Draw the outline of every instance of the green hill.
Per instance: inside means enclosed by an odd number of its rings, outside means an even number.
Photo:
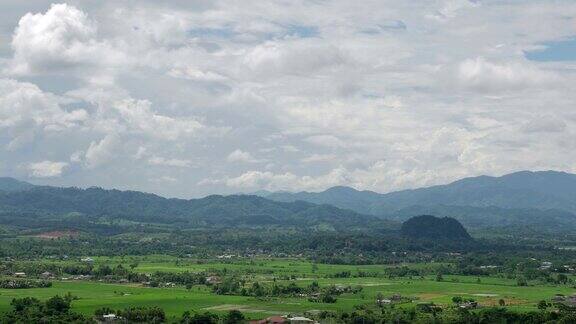
[[[0,192],[0,223],[27,228],[50,227],[75,227],[90,230],[96,228],[106,232],[106,226],[113,226],[117,229],[120,223],[134,226],[148,224],[162,225],[162,228],[184,229],[189,228],[256,227],[267,227],[312,228],[341,231],[360,230],[376,230],[398,226],[392,222],[327,205],[318,205],[302,201],[294,202],[277,202],[256,196],[242,195],[222,196],[214,195],[199,199],[168,199],[152,194],[133,191],[106,190],[99,188],[81,189],[77,188],[37,187],[24,191]]]
[[[402,224],[401,231],[402,235],[412,239],[442,241],[469,241],[473,239],[470,236],[461,224],[455,219],[448,217],[439,218],[434,216],[427,215],[423,215],[410,218]]]
[[[19,191],[26,190],[30,189],[34,187],[32,184],[14,179],[15,178],[5,177],[0,177],[0,191]]]

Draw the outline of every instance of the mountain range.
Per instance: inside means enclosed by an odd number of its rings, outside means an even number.
[[[45,186],[34,186],[23,182],[18,186],[14,179],[3,178],[0,182],[5,189],[0,192],[0,224],[30,229],[71,227],[91,230],[96,228],[106,232],[106,227],[114,227],[116,231],[122,231],[118,227],[130,227],[148,225],[179,229],[194,228],[247,227],[274,227],[328,230],[383,229],[400,226],[399,224],[369,215],[363,215],[353,211],[339,208],[329,205],[320,205],[302,201],[292,202],[279,202],[252,195],[235,195],[227,196],[213,195],[199,199],[169,199],[152,194],[133,191],[107,190],[100,188],[64,188]]]
[[[537,231],[559,232],[576,230],[576,175],[563,172],[547,171],[536,172],[522,171],[498,177],[482,176],[462,179],[449,184],[382,194],[370,191],[359,191],[352,188],[339,186],[320,192],[260,192],[256,195],[235,195],[227,196],[213,195],[199,199],[170,199],[151,194],[134,191],[107,190],[100,188],[64,188],[34,185],[10,178],[0,178],[0,224],[22,228],[52,227],[76,225],[90,228],[111,226],[152,224],[177,228],[260,227],[269,226],[329,230],[381,230],[398,229],[401,222],[418,215],[431,215],[454,218],[471,230],[498,228],[516,229],[521,228]]]
[[[300,200],[320,204],[328,204],[362,213],[395,220],[404,220],[416,215],[429,214],[454,217],[468,227],[537,226],[543,225],[545,229],[568,226],[572,229],[576,228],[576,175],[564,172],[548,171],[522,171],[498,177],[482,176],[462,179],[448,184],[416,189],[399,191],[382,194],[370,191],[360,191],[347,187],[334,187],[322,192],[304,192],[292,193],[282,192],[267,194],[266,198],[277,201],[288,202]]]

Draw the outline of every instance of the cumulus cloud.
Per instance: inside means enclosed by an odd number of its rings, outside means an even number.
[[[265,43],[254,48],[244,56],[243,63],[259,77],[273,77],[278,75],[295,74],[309,74],[331,68],[336,68],[350,62],[351,58],[337,46],[320,44],[313,39],[297,39],[292,41],[282,42],[274,41]]]
[[[172,68],[168,73],[172,77],[198,81],[214,82],[227,80],[226,77],[215,72],[209,71],[202,71],[197,69],[193,67],[187,66],[189,67]]]
[[[167,140],[175,140],[183,137],[195,135],[205,127],[197,120],[185,118],[174,118],[159,114],[152,110],[152,106],[150,101],[145,100],[125,99],[114,104],[113,107],[119,114],[120,119],[127,128],[128,131],[153,137],[156,137]]]
[[[315,135],[307,138],[306,139],[307,142],[320,146],[335,147],[340,147],[345,146],[345,143],[334,135]]]
[[[63,110],[61,106],[63,99],[53,94],[44,92],[34,84],[7,79],[0,79],[0,130],[2,129],[11,135],[11,139],[8,145],[8,149],[14,149],[31,141],[38,135],[42,133],[53,132],[58,132],[67,129],[81,126],[86,120],[88,116],[87,112],[82,109]]]
[[[95,141],[91,142],[85,154],[85,160],[87,167],[91,169],[100,166],[113,160],[116,156],[116,152],[120,145],[119,139],[114,135],[108,135],[99,141]]]
[[[459,66],[458,73],[459,79],[465,87],[483,91],[506,91],[537,86],[544,86],[559,80],[558,76],[553,72],[541,70],[530,64],[525,62],[513,62],[497,63],[491,62],[482,57],[464,60]]]
[[[46,13],[28,13],[21,18],[15,31],[12,41],[12,47],[14,51],[14,57],[10,71],[16,74],[32,74],[44,72],[55,72],[81,66],[98,66],[122,63],[121,54],[115,50],[108,44],[97,39],[97,25],[82,11],[73,6],[65,4],[53,4]]]
[[[162,157],[155,156],[148,159],[148,163],[151,165],[165,166],[174,167],[189,167],[193,165],[192,161],[188,160],[180,159],[169,159]]]
[[[224,179],[204,179],[199,184],[224,184],[230,187],[247,190],[251,190],[260,188],[268,190],[317,190],[347,182],[343,177],[345,173],[340,169],[336,169],[325,175],[316,177],[310,176],[298,176],[289,172],[279,174],[268,171],[248,171],[238,176]]]
[[[58,177],[62,175],[63,171],[69,164],[65,162],[41,161],[43,162],[29,163],[28,167],[31,177],[43,178]]]
[[[239,149],[236,149],[227,156],[227,161],[231,162],[235,162],[254,163],[261,162],[260,160],[256,159],[248,152],[243,151]]]

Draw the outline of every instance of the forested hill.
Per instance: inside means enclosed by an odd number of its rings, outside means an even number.
[[[471,237],[460,223],[455,219],[448,217],[439,218],[434,216],[427,215],[423,215],[410,218],[402,224],[401,231],[402,235],[412,239],[420,239],[438,241],[453,241],[457,242],[462,241],[472,241]]]
[[[343,230],[387,228],[396,224],[388,221],[327,205],[318,205],[306,202],[278,202],[255,196],[244,195],[222,196],[213,195],[200,199],[185,200],[181,199],[168,199],[152,194],[133,191],[106,190],[99,188],[81,189],[77,188],[36,187],[23,191],[0,191],[0,222],[15,224],[25,227],[26,223],[17,218],[33,218],[36,223],[41,219],[48,219],[52,222],[71,218],[76,221],[100,223],[110,221],[118,223],[122,220],[143,223],[167,224],[178,227],[187,228],[240,226],[281,226],[307,228],[316,228],[328,230]]]
[[[30,189],[34,187],[32,184],[14,179],[15,178],[4,177],[0,177],[0,191],[19,191],[26,190]]]

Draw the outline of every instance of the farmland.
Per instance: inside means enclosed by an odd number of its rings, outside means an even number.
[[[93,280],[65,280],[54,278],[52,287],[28,289],[0,289],[0,312],[9,310],[12,298],[31,297],[45,299],[55,295],[64,295],[69,293],[77,299],[72,302],[72,310],[91,316],[96,309],[104,307],[116,309],[134,306],[157,306],[163,308],[168,318],[176,318],[188,310],[221,313],[234,309],[240,310],[249,318],[255,318],[292,313],[302,314],[318,311],[351,311],[361,304],[374,308],[377,295],[390,296],[396,294],[410,299],[410,302],[398,303],[398,307],[412,307],[416,303],[431,302],[438,305],[449,306],[455,296],[474,299],[482,306],[496,306],[502,299],[507,308],[521,312],[535,310],[538,302],[542,300],[550,300],[555,294],[572,295],[576,290],[568,285],[557,285],[532,282],[527,286],[518,286],[516,281],[499,276],[479,276],[445,275],[440,282],[435,275],[411,276],[396,278],[385,275],[390,268],[407,267],[432,272],[441,267],[450,267],[450,264],[421,263],[394,265],[340,265],[318,264],[305,260],[293,258],[273,259],[194,260],[153,255],[136,257],[94,257],[94,267],[134,264],[134,272],[150,274],[160,271],[176,273],[189,272],[208,272],[233,273],[243,278],[245,287],[255,282],[265,285],[286,285],[292,282],[303,288],[315,281],[322,287],[331,286],[344,286],[361,287],[360,292],[340,294],[335,303],[318,303],[299,296],[262,297],[216,294],[206,285],[163,287],[150,288],[136,283],[110,283]],[[36,263],[71,265],[79,261],[29,260],[28,265]],[[336,277],[342,273],[351,273],[348,277]]]

